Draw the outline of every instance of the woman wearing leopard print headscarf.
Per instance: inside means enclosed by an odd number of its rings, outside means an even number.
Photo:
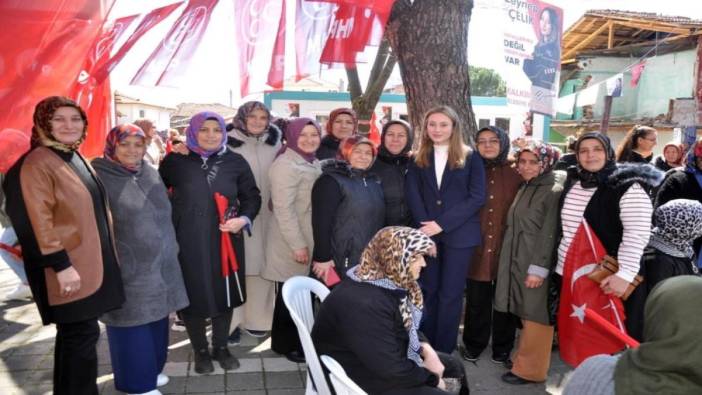
[[[436,254],[436,244],[427,236],[419,230],[406,227],[386,227],[377,232],[363,252],[360,264],[348,270],[347,274],[349,281],[342,281],[324,301],[316,319],[311,335],[318,353],[331,356],[343,366],[350,378],[368,393],[379,394],[443,394],[449,378],[461,387],[460,394],[469,394],[462,363],[449,355],[435,352],[418,329],[422,314],[423,296],[417,280],[421,270],[426,264],[423,256]]]

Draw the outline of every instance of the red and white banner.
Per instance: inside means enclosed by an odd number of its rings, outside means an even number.
[[[266,76],[262,73],[252,71],[269,69],[271,56],[276,43],[277,31],[271,27],[280,25],[280,18],[284,0],[235,0],[235,12],[237,19],[236,39],[239,55],[240,91],[241,97],[245,97],[251,92],[265,89],[266,83]]]
[[[96,71],[96,77],[98,81],[106,77],[123,58],[128,52],[144,34],[164,20],[174,11],[184,3],[181,1],[160,8],[154,9],[144,16],[137,27],[131,35],[110,59]]]
[[[286,42],[285,38],[286,26],[286,13],[285,0],[283,0],[281,12],[278,26],[278,30],[271,58],[271,63],[268,76],[267,84],[274,89],[282,89],[285,76],[285,70],[284,66],[285,62],[285,46]]]
[[[103,150],[105,138],[112,125],[112,114],[110,81],[106,73],[98,79],[95,73],[99,70],[103,70],[110,58],[110,53],[114,45],[138,15],[116,19],[112,25],[103,29],[103,33],[96,39],[85,60],[83,67],[73,85],[69,95],[73,99],[85,110],[88,116],[90,127],[86,140],[81,147],[81,152],[88,157],[100,156]]]
[[[643,73],[644,69],[646,65],[646,61],[645,60],[633,66],[631,70],[631,76],[630,85],[633,89],[637,86],[640,79]]]
[[[207,27],[212,12],[219,0],[190,0],[183,12],[156,49],[142,66],[130,82],[135,85],[168,86],[176,86],[175,82],[183,77],[189,64],[189,60],[193,55]]]
[[[74,81],[73,76],[77,76],[81,70],[82,62],[97,37],[104,22],[105,14],[111,7],[113,1],[99,2],[87,0],[65,0],[58,5],[39,2],[0,2],[0,24],[3,28],[3,40],[0,40],[0,106],[3,110],[0,114],[0,129],[13,128],[29,134],[31,129],[33,112],[36,104],[45,97],[53,95],[68,95]]]
[[[330,25],[333,18],[336,6],[334,4],[313,2],[301,0],[296,0],[295,42],[296,56],[296,74],[295,79],[298,81],[308,76],[319,72],[320,66],[318,60],[320,57],[325,44]]]
[[[393,5],[396,0],[305,0],[308,2],[321,2],[332,3],[340,5],[344,5],[360,7],[370,9],[376,13],[383,14],[389,14]]]
[[[364,51],[367,45],[377,45],[381,40],[385,25],[389,16],[389,12],[381,13],[374,11],[378,7],[372,8],[350,5],[344,1],[338,8],[330,28],[325,46],[320,57],[320,63],[324,64],[343,63],[350,67],[358,63],[357,54]]]

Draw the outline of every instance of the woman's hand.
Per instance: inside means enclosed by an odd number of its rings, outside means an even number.
[[[422,226],[418,229],[421,231],[427,235],[427,236],[431,237],[442,232],[444,230],[434,221],[425,221],[421,222]]]
[[[440,377],[438,382],[437,384],[437,388],[441,390],[446,391],[446,385],[443,379],[443,378]]]
[[[298,249],[293,251],[293,257],[295,261],[296,262],[300,264],[307,264],[309,261],[309,252],[307,247],[303,247],[305,248]]]
[[[325,262],[318,262],[314,261],[312,265],[312,271],[320,280],[325,281],[327,277],[327,274],[330,269],[333,270],[334,263],[333,260],[330,260]]]
[[[60,292],[61,297],[69,297],[75,294],[80,290],[81,286],[81,280],[80,276],[76,270],[71,266],[61,271],[56,273],[57,278],[59,286]]]
[[[536,288],[540,287],[543,283],[545,279],[541,277],[536,275],[530,274],[526,276],[525,285],[528,288]]]
[[[623,279],[613,274],[605,278],[600,284],[600,286],[604,293],[608,295],[613,294],[618,297],[620,297],[624,294],[628,287],[630,283]]]
[[[172,145],[171,152],[174,152],[178,154],[184,155],[188,155],[189,153],[190,152],[185,143],[181,143],[183,144],[176,144]]]
[[[240,217],[235,217],[237,218],[232,218],[228,220],[224,223],[219,225],[219,229],[224,232],[237,233],[247,224],[246,220]]]
[[[432,348],[430,344],[423,342],[422,344],[421,342],[422,350],[421,356],[424,363],[424,367],[430,371],[435,374],[440,378],[443,377],[445,366],[441,362],[436,351]]]

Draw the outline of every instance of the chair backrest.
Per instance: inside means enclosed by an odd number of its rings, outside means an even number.
[[[316,350],[312,341],[310,333],[314,323],[314,317],[311,293],[314,293],[322,302],[330,292],[325,285],[318,281],[308,277],[296,276],[285,281],[283,288],[283,299],[297,328],[299,336],[305,356],[308,372],[311,376],[314,382],[317,392],[321,395],[331,395],[330,391],[318,358]],[[308,392],[311,387],[308,383]]]
[[[367,395],[367,393],[360,388],[357,384],[350,379],[341,365],[331,357],[326,355],[323,355],[319,357],[330,372],[330,378],[335,391],[337,395]]]

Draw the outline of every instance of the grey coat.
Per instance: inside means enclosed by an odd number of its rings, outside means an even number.
[[[495,309],[502,312],[509,312],[523,319],[549,325],[548,302],[548,274],[555,264],[555,250],[556,230],[558,223],[558,203],[563,190],[563,184],[566,177],[564,172],[552,171],[537,177],[528,183],[523,183],[518,191],[507,215],[507,226],[499,259],[495,300]],[[525,285],[525,281],[528,274],[537,274],[545,279],[541,287],[529,289]]]
[[[120,265],[126,300],[120,309],[111,311],[101,316],[100,320],[108,325],[121,327],[142,325],[167,317],[169,313],[185,308],[189,303],[178,258],[178,247],[171,219],[171,208],[166,189],[157,171],[143,161],[140,172],[133,174],[114,162],[98,157],[91,163],[105,187],[113,218],[117,254]]]
[[[308,162],[293,150],[288,149],[274,161],[269,170],[273,208],[273,215],[268,225],[268,242],[266,246],[266,264],[261,274],[263,278],[273,281],[283,282],[295,275],[307,275],[309,271],[309,262],[303,265],[294,261],[293,256],[293,250],[307,248],[311,258],[313,249],[311,193],[314,183],[321,173],[320,163],[316,160],[312,163]]]

